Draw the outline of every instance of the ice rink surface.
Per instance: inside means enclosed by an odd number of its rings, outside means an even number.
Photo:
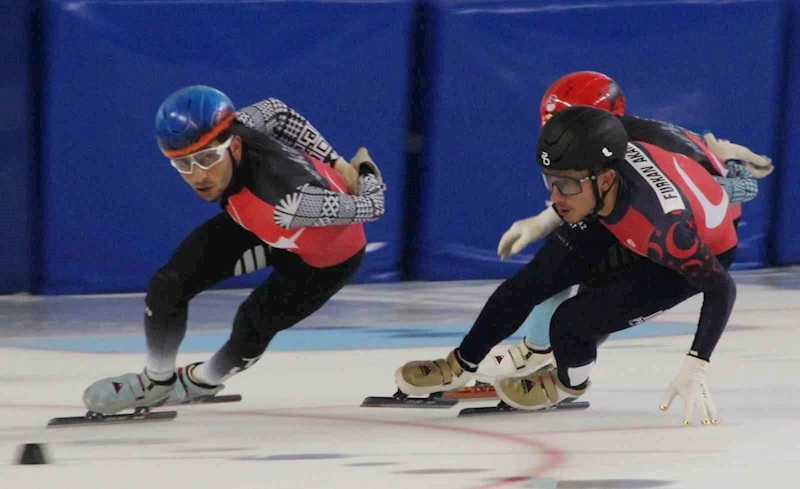
[[[348,286],[312,318],[279,335],[261,360],[250,370],[229,380],[223,393],[242,394],[242,403],[179,407],[176,420],[160,423],[44,429],[50,417],[83,415],[81,392],[98,378],[141,370],[143,363],[143,295],[58,297],[0,297],[0,488],[217,489],[408,488],[673,489],[728,488],[764,489],[797,487],[800,470],[800,353],[800,269],[737,272],[738,298],[731,320],[714,354],[707,378],[723,423],[717,426],[682,426],[683,401],[677,399],[668,413],[657,409],[663,393],[677,372],[691,343],[701,303],[698,296],[650,322],[615,335],[601,347],[590,391],[581,399],[592,402],[589,410],[465,418],[456,417],[461,408],[488,405],[497,401],[469,402],[442,410],[361,408],[364,397],[394,393],[393,371],[407,361],[441,357],[458,344],[498,282],[418,283]],[[189,330],[180,363],[206,359],[227,337],[231,318],[248,291],[213,291],[200,295],[190,306]],[[23,443],[45,443],[48,465],[17,465],[18,450]],[[519,331],[508,343],[521,339]]]

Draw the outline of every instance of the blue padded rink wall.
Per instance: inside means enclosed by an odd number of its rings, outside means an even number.
[[[0,58],[0,103],[2,110],[0,117],[0,138],[6,142],[0,170],[0,234],[3,246],[0,256],[0,294],[32,289],[33,250],[32,167],[31,153],[34,148],[29,138],[32,121],[30,106],[31,68],[31,53],[30,28],[27,19],[28,9],[26,3],[12,0],[3,0],[0,4],[0,44],[3,54]]]
[[[2,34],[22,50],[5,59],[8,84],[5,132],[24,143],[9,149],[11,157],[3,167],[6,211],[0,224],[4,239],[2,292],[34,291],[43,294],[138,292],[189,231],[219,209],[198,200],[166,163],[152,140],[152,113],[164,96],[182,85],[205,82],[226,90],[240,106],[271,96],[281,98],[307,116],[346,158],[364,143],[378,161],[389,185],[386,216],[367,226],[370,253],[356,282],[503,278],[517,270],[541,245],[536,243],[509,262],[500,262],[495,253],[498,239],[513,221],[540,212],[547,198],[531,156],[538,131],[537,110],[542,93],[552,81],[571,70],[596,69],[612,75],[624,87],[630,113],[672,121],[698,131],[710,131],[774,157],[778,170],[760,183],[760,195],[744,207],[736,269],[800,263],[800,248],[793,221],[797,160],[798,103],[797,0],[602,2],[462,1],[208,1],[196,2],[43,0],[24,5],[8,1],[9,28]],[[32,46],[25,26],[33,4],[44,13]],[[263,273],[226,281],[220,287],[250,287],[263,278]],[[46,76],[30,81],[24,59],[42,61],[35,68]],[[730,76],[730,67],[745,64],[749,75]],[[43,90],[29,90],[43,79]]]
[[[239,108],[269,97],[279,98],[306,116],[347,160],[363,145],[367,146],[389,182],[404,181],[404,146],[412,6],[411,1],[205,1],[201,2],[107,1],[81,2],[50,0],[47,4],[48,79],[45,112],[46,135],[44,189],[44,294],[143,291],[151,274],[168,259],[173,250],[193,228],[221,209],[198,199],[156,148],[153,130],[155,111],[165,96],[182,86],[202,83],[222,89]],[[397,280],[401,248],[403,186],[393,182],[387,196],[387,213],[380,221],[365,225],[373,251],[360,272],[359,281]],[[251,286],[263,279],[263,273],[226,282],[227,287]]]
[[[427,1],[434,26],[429,48],[434,64],[425,159],[425,209],[415,241],[415,278],[426,280],[504,278],[530,259],[539,244],[530,247],[514,261],[504,263],[495,255],[498,239],[514,221],[541,212],[548,197],[533,158],[539,128],[538,109],[543,93],[552,82],[570,71],[593,70],[605,72],[621,84],[630,114],[669,121],[699,132],[709,131],[763,153],[772,153],[780,126],[778,96],[781,86],[785,1],[760,0],[736,2],[629,1],[573,1],[544,3],[536,1]],[[766,266],[775,176],[760,181],[760,195],[744,207],[736,266],[747,268]],[[731,63],[746,65],[748,74],[733,75]]]
[[[786,17],[786,30],[785,75],[784,92],[781,97],[783,114],[782,118],[786,123],[780,136],[781,164],[776,170],[780,185],[776,187],[777,212],[772,250],[774,254],[773,262],[777,264],[800,263],[800,237],[797,232],[798,183],[800,185],[800,0],[791,0]]]

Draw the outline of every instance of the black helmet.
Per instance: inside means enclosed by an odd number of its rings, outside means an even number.
[[[628,138],[627,134],[622,124],[616,116],[605,110],[588,106],[572,106],[556,113],[542,128],[537,143],[537,162],[543,169],[564,170],[580,170],[587,169],[594,174],[607,167],[615,161],[624,159]]]

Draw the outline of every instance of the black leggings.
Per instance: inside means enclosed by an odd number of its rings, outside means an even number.
[[[598,344],[605,340],[610,334],[642,323],[654,316],[675,306],[701,292],[678,273],[646,259],[642,259],[620,272],[612,283],[600,288],[586,288],[560,305],[553,315],[550,328],[551,344],[560,369],[587,365],[596,359]],[[726,270],[732,262],[735,254],[735,248],[717,257]]]
[[[193,297],[225,279],[241,274],[272,267],[272,272],[264,282],[254,289],[237,310],[230,338],[209,363],[214,375],[221,377],[249,368],[259,358],[277,333],[298,323],[320,308],[352,278],[363,260],[364,250],[340,264],[325,268],[315,268],[303,262],[299,256],[288,251],[270,247],[253,234],[235,223],[227,213],[220,213],[197,228],[182,242],[167,264],[156,273],[149,283],[146,299],[145,329],[148,351],[148,366],[153,359],[169,368],[186,333],[188,304]]]
[[[619,246],[615,237],[599,223],[593,222],[584,228],[562,225],[550,235],[542,248],[526,266],[499,286],[488,300],[475,323],[459,347],[462,358],[472,363],[479,363],[493,346],[504,340],[516,331],[537,304],[574,284],[583,284],[578,294],[561,304],[555,312],[550,324],[550,339],[559,369],[587,365],[595,359],[597,347],[610,334],[641,323],[649,317],[674,306],[700,292],[678,273],[644,258],[638,258],[600,274],[597,265],[608,260],[609,249]],[[717,257],[724,266],[729,268],[735,253],[735,248]]]

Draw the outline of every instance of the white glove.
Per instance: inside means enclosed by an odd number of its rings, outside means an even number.
[[[365,172],[374,174],[380,185],[383,185],[383,182],[381,173],[377,166],[371,158],[366,148],[361,146],[350,163],[356,171],[359,176]],[[365,166],[368,167],[362,170],[361,166]]]
[[[757,155],[748,148],[744,146],[736,144],[724,139],[716,139],[712,132],[704,135],[705,142],[710,151],[721,160],[724,161],[731,159],[742,160],[756,179],[760,179],[769,175],[774,169],[770,158],[764,155]]]
[[[551,205],[542,212],[536,216],[514,222],[510,228],[504,233],[498,245],[497,254],[504,260],[510,256],[518,253],[524,249],[527,245],[536,240],[546,236],[559,226],[562,222],[561,218]]]
[[[695,408],[699,409],[703,425],[720,424],[716,408],[712,400],[710,391],[705,381],[705,372],[708,362],[692,356],[687,355],[678,374],[669,386],[660,405],[662,411],[668,410],[674,398],[678,395],[684,399],[684,425],[691,425],[692,415]]]

